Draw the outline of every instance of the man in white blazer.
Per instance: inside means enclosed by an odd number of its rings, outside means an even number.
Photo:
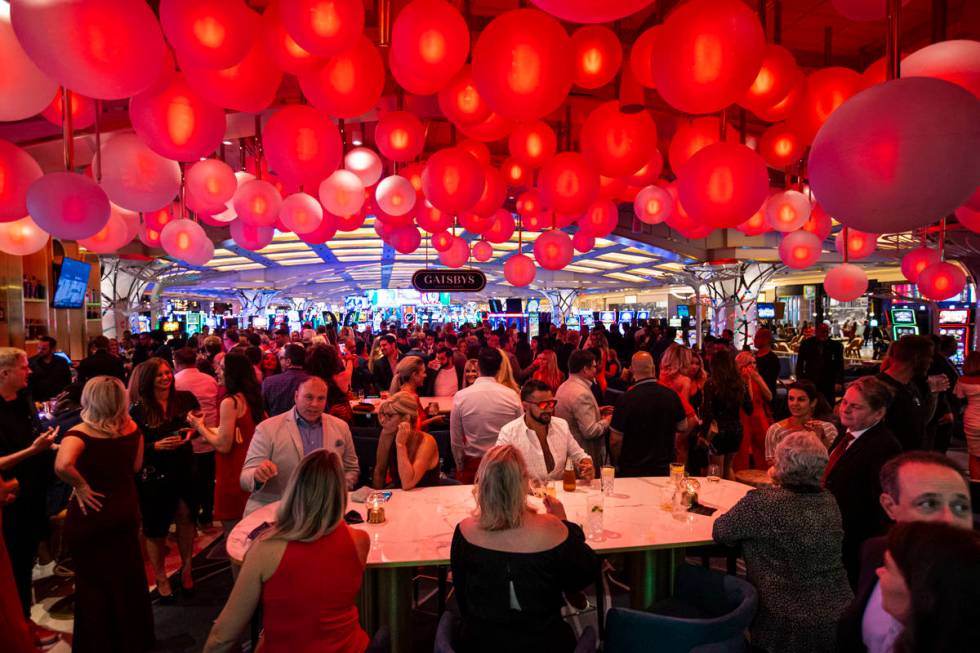
[[[295,407],[282,414],[266,419],[257,426],[250,444],[240,477],[241,488],[251,493],[243,514],[247,515],[266,504],[280,500],[294,471],[305,456],[319,448],[339,454],[343,462],[348,489],[352,489],[359,476],[359,465],[349,427],[345,422],[324,412],[327,404],[327,385],[319,377],[310,377],[299,386],[295,394]]]

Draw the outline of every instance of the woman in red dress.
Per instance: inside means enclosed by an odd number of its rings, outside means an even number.
[[[753,408],[751,413],[740,411],[743,433],[743,438],[733,463],[733,470],[738,471],[744,469],[767,469],[765,450],[766,434],[772,422],[771,407],[772,394],[756,368],[756,356],[750,352],[740,352],[736,357],[736,365],[747,387],[752,400]]]

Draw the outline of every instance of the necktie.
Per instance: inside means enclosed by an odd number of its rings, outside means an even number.
[[[850,431],[847,431],[844,438],[832,452],[830,456],[826,467],[824,473],[822,481],[824,485],[830,473],[850,444],[854,441],[855,437]]]

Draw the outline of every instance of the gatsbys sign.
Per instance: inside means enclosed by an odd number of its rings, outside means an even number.
[[[486,285],[486,277],[482,271],[473,269],[458,269],[454,270],[436,269],[422,269],[415,272],[412,278],[412,286],[421,292],[477,292],[483,290]]]

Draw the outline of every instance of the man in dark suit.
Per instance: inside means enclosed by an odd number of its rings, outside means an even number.
[[[883,361],[878,378],[892,389],[894,399],[885,415],[885,423],[907,451],[921,449],[925,443],[927,426],[935,411],[937,403],[937,395],[931,392],[927,380],[928,371],[934,357],[934,345],[928,336],[905,335],[893,343]]]
[[[375,386],[378,392],[388,392],[394,377],[394,372],[401,357],[397,344],[397,339],[392,334],[385,334],[380,337],[379,347],[383,356],[374,362],[373,371],[373,378]]]
[[[123,360],[109,353],[109,339],[104,336],[96,336],[91,343],[91,347],[95,350],[92,354],[81,361],[78,367],[78,381],[84,385],[89,379],[103,375],[116,377],[125,383],[126,377]]]
[[[881,504],[890,519],[896,522],[921,521],[939,521],[968,529],[972,527],[970,492],[966,478],[954,462],[944,455],[932,452],[914,451],[894,457],[882,467],[879,478],[882,487]],[[902,625],[884,611],[876,570],[883,565],[887,538],[882,536],[869,539],[862,548],[861,566],[854,599],[841,616],[838,626],[838,650],[844,653],[860,653],[890,650],[891,641],[901,632]]]
[[[885,462],[902,452],[902,446],[882,422],[892,396],[888,387],[875,377],[862,377],[849,386],[841,403],[840,417],[844,432],[837,439],[831,448],[829,460],[824,475],[824,485],[836,498],[841,514],[844,533],[842,559],[853,589],[856,584],[860,562],[860,547],[868,539],[884,533],[889,522],[879,500],[881,492],[879,473]]]
[[[836,392],[842,388],[844,376],[844,351],[841,343],[830,339],[830,327],[825,322],[816,326],[815,336],[806,339],[801,343],[798,354],[795,372],[797,379],[811,380],[832,407],[835,403]]]

